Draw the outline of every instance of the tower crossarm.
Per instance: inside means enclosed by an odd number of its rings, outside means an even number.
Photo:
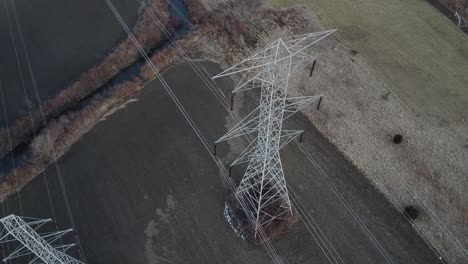
[[[250,56],[249,58],[245,59],[237,64],[214,76],[213,79],[235,74],[240,74],[248,72],[251,73],[257,73],[260,71],[262,71],[265,66],[270,64],[273,58],[274,54],[272,50],[276,49],[277,44],[279,40],[272,43],[266,48]]]
[[[263,72],[256,73],[253,77],[249,78],[248,75],[243,75],[243,76],[236,86],[232,92],[233,93],[237,93],[243,91],[249,90],[257,88],[261,88],[262,83],[262,79],[260,79],[261,73]]]
[[[296,138],[297,138],[305,131],[301,130],[282,130],[281,133],[279,149],[281,149]]]
[[[259,123],[259,118],[258,114],[260,109],[258,107],[254,110],[237,124],[228,132],[214,143],[217,143],[222,142],[228,140],[241,136],[252,133],[256,131]]]
[[[244,150],[229,166],[233,166],[245,163],[250,161],[254,156],[257,157],[261,157],[262,153],[259,153],[257,145],[258,143],[257,139],[254,139]],[[282,130],[281,133],[280,140],[280,144],[278,150],[280,150],[289,143],[296,138],[298,138],[303,132],[303,130]]]
[[[337,30],[326,30],[328,31],[317,32],[289,37],[276,40],[262,50],[250,56],[250,57],[231,67],[213,77],[214,79],[230,75],[248,72],[258,72],[274,63],[276,63],[280,60],[286,59],[286,55],[280,58],[273,57],[276,55],[274,51],[280,42],[287,50],[290,56],[294,56],[298,55],[303,51],[321,40],[334,33]]]
[[[302,69],[302,66],[309,64],[317,59],[317,57],[306,54],[302,52],[300,52],[294,56],[294,58],[291,63],[290,73],[291,75]]]
[[[63,236],[72,231],[72,229],[69,229],[65,230],[48,233],[43,233],[39,235],[44,239],[50,244],[61,238]]]
[[[252,157],[254,155],[260,155],[257,150],[257,142],[259,142],[255,139],[256,140],[253,140],[241,154],[232,162],[230,166],[233,166],[248,162]]]
[[[298,35],[283,39],[283,44],[284,42],[286,46],[293,56],[301,52],[325,38],[332,34],[336,31],[334,28],[333,30],[329,30],[320,32],[309,33],[311,34]]]
[[[319,101],[322,96],[323,95],[320,95],[316,96],[308,96],[296,97],[288,98],[286,99],[286,103],[284,109],[284,115],[283,120],[291,116],[305,107],[312,104],[318,104]]]

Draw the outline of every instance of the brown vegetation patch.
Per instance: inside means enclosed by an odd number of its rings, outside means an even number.
[[[26,152],[28,159],[21,165],[17,166],[16,170],[12,170],[5,175],[3,175],[0,193],[4,195],[1,199],[3,199],[13,192],[20,189],[46,168],[49,165],[61,156],[76,142],[105,116],[109,112],[138,94],[145,84],[155,78],[155,74],[149,64],[145,63],[139,69],[139,73],[131,79],[121,83],[104,86],[100,91],[85,99],[76,108],[68,110],[58,117],[52,119],[48,122],[47,127],[41,130],[37,137],[29,142]],[[175,48],[171,47],[166,49],[155,52],[150,58],[159,72],[166,69],[178,59]],[[188,39],[182,39],[177,43],[181,48],[186,49],[192,47],[193,42]]]
[[[25,116],[17,119],[10,124],[10,135],[12,140],[13,149],[33,135],[33,127],[37,128],[43,126],[42,112],[46,120],[56,117],[69,108],[75,105],[103,85],[121,71],[135,62],[140,56],[130,37],[127,37],[111,52],[98,64],[80,75],[76,80],[66,87],[58,94],[54,97],[42,103],[42,105],[31,111],[32,118]],[[168,2],[162,1],[152,0],[149,9],[138,20],[133,30],[135,36],[145,50],[148,50],[164,39],[164,34],[150,17],[149,12],[154,12],[159,14],[159,19],[164,23],[169,22]],[[4,157],[10,150],[10,146],[8,142],[8,132],[5,128],[0,130],[0,157]]]

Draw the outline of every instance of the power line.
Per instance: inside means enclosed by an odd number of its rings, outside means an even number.
[[[47,125],[44,113],[42,109],[42,104],[30,60],[26,47],[24,38],[14,2],[10,1],[10,5],[12,6],[13,15],[15,23],[20,40],[21,47],[26,61],[27,67],[29,73],[36,98],[41,115],[43,124],[46,129]],[[28,98],[21,66],[15,40],[12,32],[13,30],[8,9],[6,7],[10,31],[10,36],[14,47],[15,57],[17,61],[19,71],[24,92],[28,106],[28,110],[32,125],[35,139],[38,145],[36,130],[32,116]],[[68,199],[57,159],[56,153],[54,152],[52,143],[49,136],[46,135],[47,142],[51,149],[55,165],[66,207],[67,207],[67,212],[73,229],[76,229],[72,213],[70,208]],[[53,217],[55,218],[55,212],[50,193],[48,182],[45,173],[45,167],[41,156],[39,156],[42,171],[51,208]],[[75,233],[75,239],[80,251],[81,258],[85,261],[84,254],[77,234]],[[58,238],[60,242],[62,238],[60,235]],[[58,226],[56,225],[57,233],[58,231]],[[19,191],[17,187],[17,191],[19,195]]]
[[[185,118],[194,131],[201,141],[205,148],[221,170],[223,177],[227,178],[226,170],[222,164],[217,158],[212,155],[211,150],[206,139],[202,134],[183,106],[175,95],[172,90],[167,83],[148,56],[144,51],[141,46],[127,26],[123,20],[118,12],[110,1],[106,0],[106,2],[110,8],[114,13],[116,17],[127,32],[130,37],[139,50],[141,54],[145,59],[162,84],[164,88]],[[282,263],[282,261],[268,238],[261,229],[258,234],[262,237],[261,243],[265,246],[269,255],[271,256],[274,263]],[[242,206],[246,206],[243,201],[239,201]],[[227,180],[228,184],[231,186],[232,181]]]
[[[187,61],[191,67],[194,71],[199,77],[207,86],[212,93],[218,100],[222,104],[225,109],[229,111],[229,105],[223,100],[224,96],[219,88],[214,87],[210,77],[206,78],[199,68],[203,69],[207,75],[206,71],[202,65],[198,63],[198,67],[194,66],[194,61],[189,58],[185,52],[178,45],[173,36],[175,32],[171,28],[171,32],[168,31],[155,16],[150,13],[150,15],[157,24],[160,29],[164,32],[172,44],[177,50]],[[310,214],[305,214],[303,209],[299,208],[301,212],[300,216],[310,233],[321,249],[324,253],[327,258],[332,262],[330,258],[333,258],[336,264],[337,257],[342,264],[344,261],[330,242],[324,233],[315,221]],[[175,10],[185,21],[188,25],[193,26],[181,13],[178,8],[174,6]],[[296,204],[297,207],[303,206],[302,205],[297,197],[292,199]],[[142,6],[146,8],[146,4],[139,0],[139,2]],[[329,257],[329,254],[333,255],[335,253],[336,257]],[[232,191],[235,192],[235,184]],[[237,117],[235,113],[233,112],[231,113]],[[328,248],[330,247],[332,248],[333,252]],[[201,38],[206,41],[204,37]],[[296,202],[297,199],[299,203]],[[326,249],[328,253],[324,250]]]
[[[301,213],[299,215],[301,219],[312,236],[319,246],[319,247],[328,259],[332,262],[328,254],[332,254],[336,254],[336,258],[340,259],[341,262],[344,263],[344,261],[334,247],[330,242],[325,234],[320,227],[315,221],[312,216],[313,215],[308,214],[306,209],[300,208],[302,204],[297,196],[291,200],[296,203],[296,207],[298,208]],[[189,64],[212,93],[228,112],[233,109],[231,104],[231,109],[229,109],[229,103],[227,99],[221,91],[219,87],[211,80],[211,77],[205,77],[205,75],[209,76],[209,74],[202,65],[198,63],[198,67],[193,67],[193,60],[187,58],[186,54],[182,50],[181,55],[186,57]],[[192,27],[194,27],[192,23],[179,11],[177,7],[174,7],[176,11],[179,15],[186,23]],[[210,46],[207,43],[206,37],[202,35],[201,38],[206,48],[210,50]],[[235,120],[240,121],[240,119],[235,112],[230,112],[230,116],[231,114]],[[170,38],[174,46],[177,48],[177,43]],[[202,68],[205,73],[201,72],[198,68]],[[289,192],[293,193],[293,189],[290,189]],[[221,65],[226,65],[221,61]],[[327,249],[328,253],[324,250]],[[228,28],[227,24],[225,28]],[[251,137],[250,140],[254,140]],[[222,23],[226,22],[221,21]],[[233,78],[236,76],[232,76]],[[329,248],[330,246],[331,250]]]

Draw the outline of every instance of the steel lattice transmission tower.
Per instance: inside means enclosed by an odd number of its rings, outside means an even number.
[[[232,162],[231,166],[245,163],[249,163],[235,194],[237,199],[242,199],[247,206],[246,213],[255,220],[255,235],[259,228],[264,228],[276,219],[283,219],[293,212],[284,175],[279,150],[296,138],[302,135],[303,131],[297,130],[283,130],[282,125],[284,120],[307,105],[314,103],[320,104],[321,96],[308,96],[287,98],[288,82],[292,74],[306,64],[313,63],[312,70],[315,65],[315,58],[303,51],[334,32],[335,30],[325,31],[279,39],[275,41],[262,50],[212,78],[217,78],[230,75],[241,74],[241,79],[233,91],[233,93],[257,88],[261,88],[260,105],[236,125],[214,144],[256,132],[256,137],[240,155]]]
[[[0,240],[4,243],[16,242],[20,244],[11,254],[3,259],[4,263],[12,260],[11,259],[24,257],[32,254],[35,256],[27,263],[68,264],[82,264],[84,263],[70,256],[65,253],[68,249],[74,246],[74,244],[63,245],[58,243],[61,237],[73,230],[71,229],[46,233],[37,233],[38,229],[47,223],[53,221],[50,219],[42,219],[22,217],[14,215],[8,215],[0,220],[0,222],[3,226]]]

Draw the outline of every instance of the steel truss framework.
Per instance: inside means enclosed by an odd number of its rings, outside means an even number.
[[[2,244],[16,242],[21,244],[8,256],[3,259],[4,262],[8,262],[15,258],[23,258],[33,253],[34,257],[30,258],[28,263],[31,264],[36,263],[59,264],[82,264],[84,263],[64,253],[69,249],[76,244],[70,244],[64,245],[57,243],[61,237],[70,232],[72,232],[72,229],[46,233],[37,233],[38,229],[47,223],[52,222],[52,219],[43,219],[20,217],[12,214],[0,219],[0,221],[3,226],[0,239]]]
[[[248,163],[245,173],[236,191],[236,199],[241,199],[247,206],[246,212],[254,221],[255,235],[259,228],[264,228],[276,219],[283,219],[293,212],[284,175],[279,151],[287,144],[302,135],[302,130],[286,130],[282,128],[283,120],[300,110],[307,105],[320,102],[322,96],[308,96],[287,98],[288,81],[293,73],[303,68],[305,64],[315,63],[316,58],[306,53],[305,50],[334,32],[335,30],[326,31],[294,36],[276,40],[265,48],[234,66],[213,77],[216,78],[238,74],[242,76],[234,89],[233,93],[260,88],[260,105],[218,140],[214,144],[256,132],[256,137],[240,155],[232,162],[231,166],[240,164]]]

